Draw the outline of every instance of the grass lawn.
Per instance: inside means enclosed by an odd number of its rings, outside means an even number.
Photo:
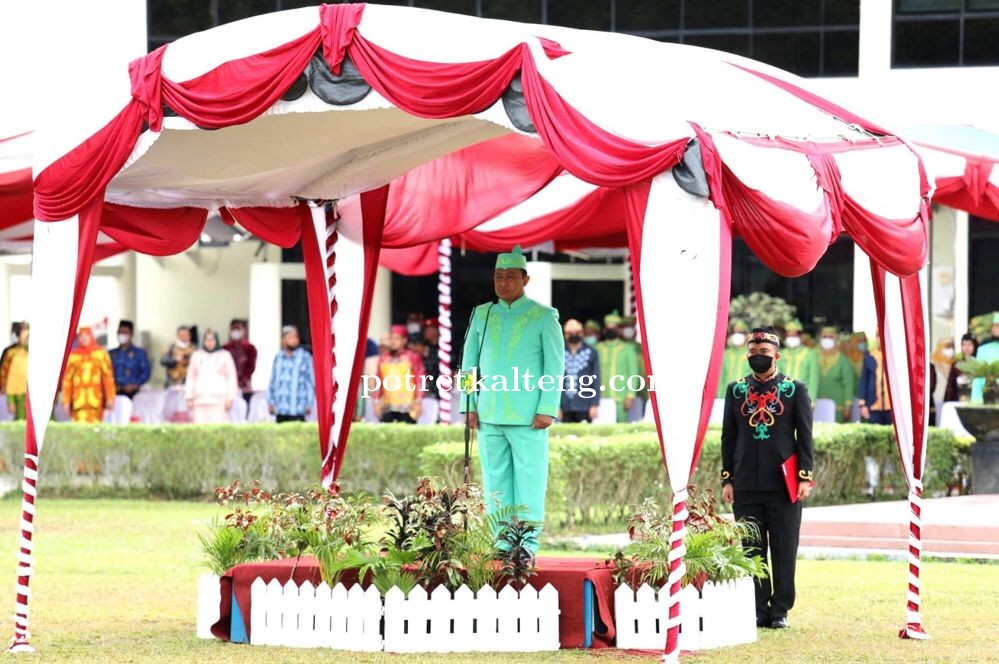
[[[39,505],[37,540],[37,575],[34,579],[31,624],[37,654],[27,659],[48,662],[290,662],[411,663],[436,661],[459,662],[557,662],[656,661],[653,657],[571,651],[540,655],[424,656],[372,655],[244,646],[197,640],[194,635],[195,585],[200,569],[195,532],[216,513],[215,505],[179,502],[92,500],[44,500]],[[928,563],[924,571],[925,619],[931,642],[900,641],[895,635],[902,619],[906,570],[902,562],[800,561],[798,569],[798,607],[791,615],[793,629],[778,633],[762,630],[757,644],[692,656],[687,660],[705,663],[788,662],[999,662],[999,565]],[[1,583],[0,606],[12,612],[19,501],[0,500],[0,533],[5,533],[0,560],[7,560],[8,583]]]

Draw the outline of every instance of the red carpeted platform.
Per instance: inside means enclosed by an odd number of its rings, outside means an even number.
[[[582,648],[587,642],[587,625],[597,623],[597,630],[593,632],[589,648],[612,648],[614,636],[614,606],[612,568],[605,566],[603,559],[542,557],[537,560],[537,575],[531,578],[531,584],[539,589],[550,583],[558,591],[560,612],[560,642],[562,648]],[[321,580],[318,565],[313,557],[304,557],[297,561],[293,559],[238,565],[221,578],[220,619],[212,628],[213,635],[224,640],[230,640],[230,632],[233,596],[239,607],[239,613],[245,618],[249,616],[251,607],[250,586],[258,576],[266,582],[275,579],[284,584],[291,578],[299,584],[307,580],[317,585]],[[591,582],[596,620],[587,621],[586,581]],[[343,581],[346,586],[356,582],[356,578],[345,575]],[[251,625],[245,624],[246,634],[250,635]]]

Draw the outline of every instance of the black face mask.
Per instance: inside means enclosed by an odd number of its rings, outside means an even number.
[[[619,334],[618,329],[609,329],[604,331],[604,335],[605,339],[609,340],[613,340],[618,338]]]
[[[754,372],[758,374],[764,374],[772,368],[773,364],[774,358],[766,355],[753,355],[748,358],[749,365]]]
[[[576,344],[581,343],[583,337],[579,334],[571,334],[567,336],[567,341],[571,344]]]

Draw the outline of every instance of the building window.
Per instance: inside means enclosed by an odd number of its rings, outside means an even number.
[[[895,0],[893,28],[893,66],[898,68],[915,67],[944,67],[994,65],[999,64],[999,0]]]
[[[749,57],[803,76],[851,76],[857,74],[859,45],[859,0],[380,0],[381,4],[404,5],[483,17],[632,34],[664,42],[689,44]],[[314,0],[148,0],[148,43],[151,50],[191,33],[255,15],[314,4]],[[963,0],[969,4],[969,18],[964,24],[964,61],[970,64],[989,63],[998,41],[991,38],[999,27],[991,13],[999,14],[999,0]],[[922,20],[939,12],[938,5],[960,9],[961,0],[897,0]],[[924,47],[926,25],[915,25],[902,35],[916,52],[933,51]],[[949,64],[958,42],[938,57]]]

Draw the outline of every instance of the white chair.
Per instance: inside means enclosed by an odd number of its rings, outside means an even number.
[[[364,413],[362,421],[368,423],[378,423],[379,421],[374,409],[374,401],[371,397],[364,400]]]
[[[166,392],[162,390],[141,390],[132,398],[132,415],[140,422],[146,424],[158,424],[163,422],[163,417],[165,405]]]
[[[633,423],[642,421],[645,407],[645,401],[640,398],[635,398],[630,409],[627,413],[627,422]]]
[[[305,420],[307,422],[318,422],[318,417],[316,403],[314,400],[308,415],[306,415]]]
[[[644,414],[643,421],[649,423],[654,423],[655,421],[654,412],[651,397],[645,404]]]
[[[835,402],[831,399],[821,398],[816,400],[813,416],[813,422],[835,423],[837,407]]]
[[[10,421],[13,420],[13,416],[10,413],[7,404],[6,394],[0,392],[0,422]]]
[[[69,413],[64,409],[61,397],[61,391],[60,394],[60,398],[57,399],[53,411],[53,417],[56,422],[66,422],[70,421]]]
[[[123,395],[117,395],[114,402],[114,406],[112,410],[105,413],[103,420],[105,424],[121,425],[130,423],[133,410],[133,404],[131,399]]]
[[[722,424],[724,419],[724,409],[725,399],[714,399],[709,421],[710,424]]]
[[[248,409],[248,405],[245,399],[241,395],[236,398],[233,401],[229,411],[229,421],[232,423],[245,423],[247,418]]]
[[[960,402],[944,402],[938,412],[938,427],[951,430],[956,437],[971,437],[970,433],[965,429],[961,422],[956,409],[960,404]]]
[[[617,406],[615,401],[610,398],[601,398],[599,404],[597,416],[593,421],[594,424],[613,424],[617,422]]]
[[[422,399],[422,406],[420,415],[417,419],[417,424],[433,424],[437,422],[439,414],[439,404],[436,398],[427,397]]]
[[[250,401],[246,420],[251,423],[266,422],[274,421],[274,416],[270,414],[268,406],[266,392],[260,391],[254,393]]]
[[[165,394],[162,418],[163,422],[190,422],[190,416],[187,409],[187,405],[183,386],[178,386],[169,387]]]

